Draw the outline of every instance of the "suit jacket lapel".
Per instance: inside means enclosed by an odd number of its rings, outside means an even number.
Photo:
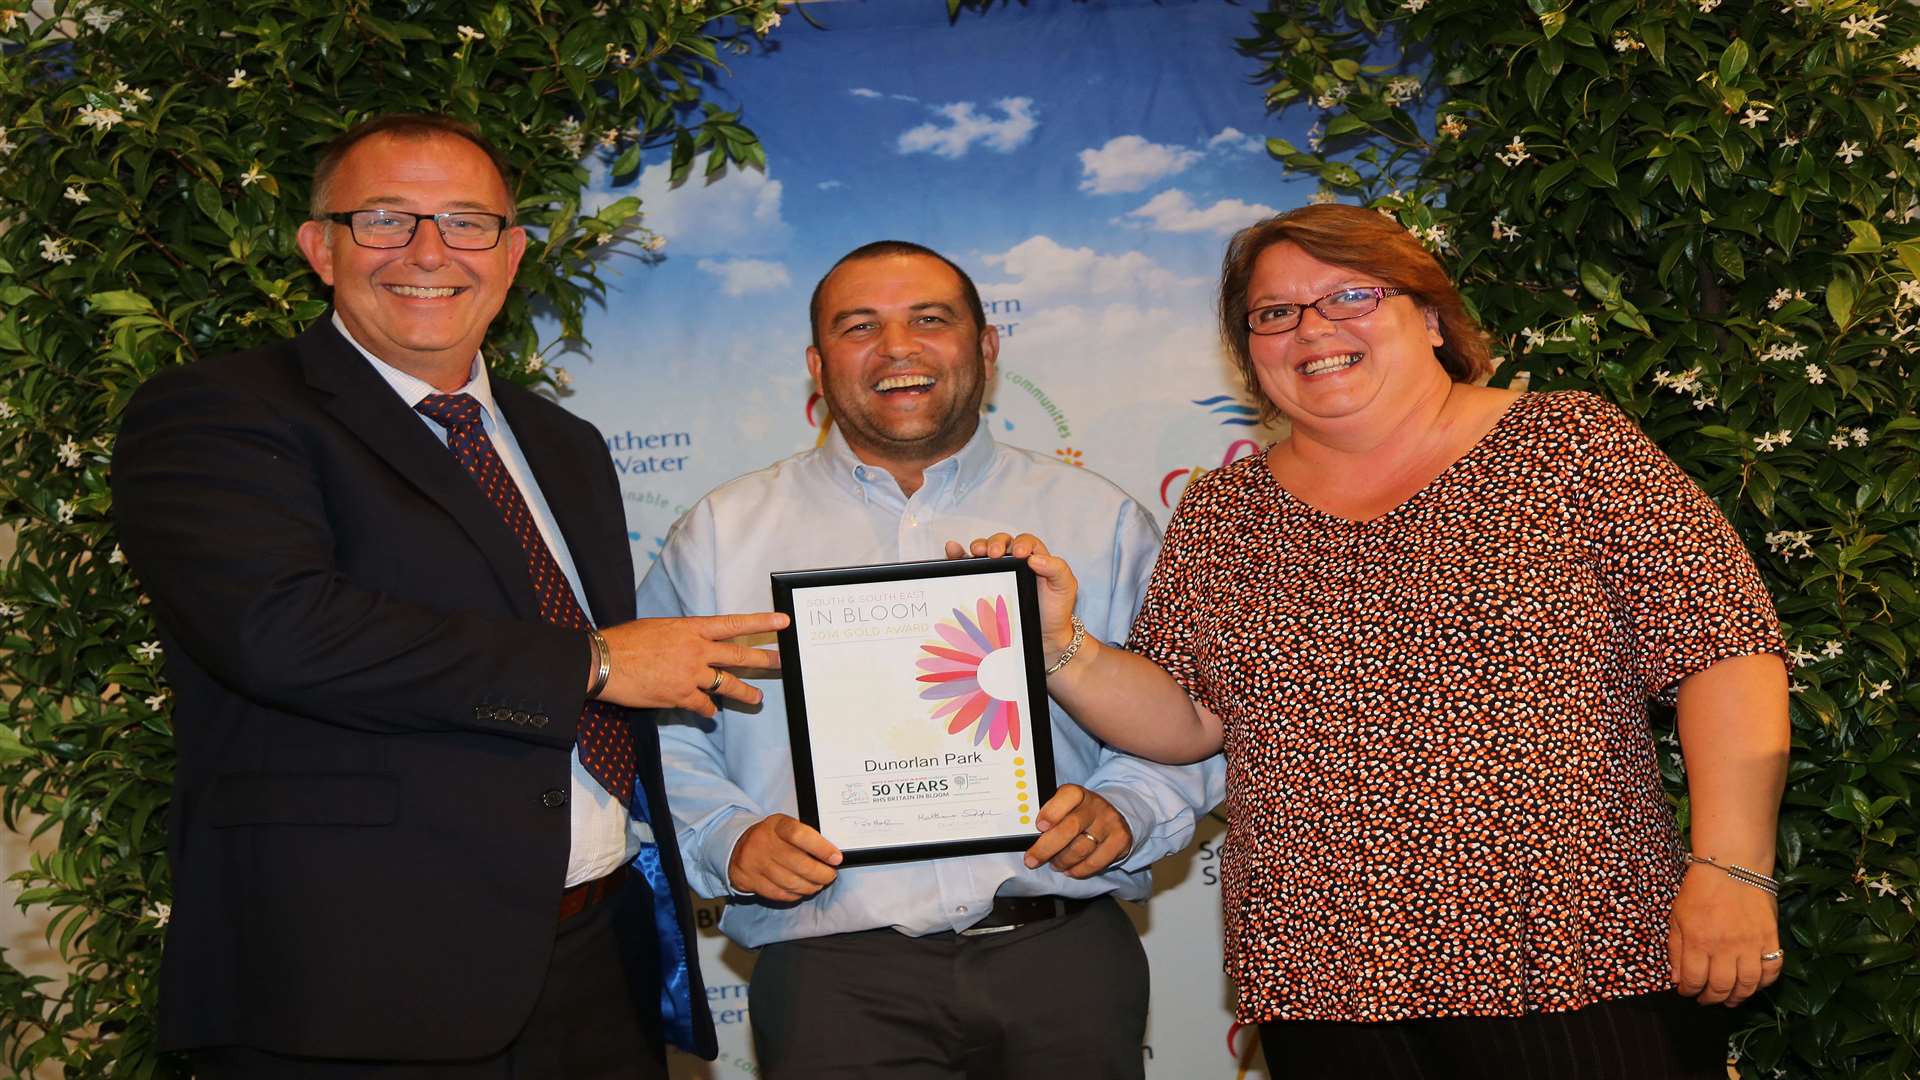
[[[295,340],[309,385],[328,396],[321,406],[365,443],[383,461],[444,510],[464,529],[489,561],[517,616],[537,621],[539,614],[525,555],[496,508],[486,500],[469,474],[362,356],[332,327],[330,319],[322,319]]]
[[[633,600],[631,557],[626,541],[623,505],[596,498],[594,479],[608,467],[602,456],[582,457],[580,445],[567,441],[565,430],[543,415],[545,403],[534,400],[531,391],[496,380],[492,390],[565,541],[596,625],[605,626],[630,619]]]

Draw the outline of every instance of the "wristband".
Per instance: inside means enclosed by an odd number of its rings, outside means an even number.
[[[597,628],[590,627],[586,630],[589,637],[591,653],[591,661],[595,668],[592,681],[586,693],[587,699],[594,700],[606,688],[611,676],[612,668],[610,648],[604,637]]]

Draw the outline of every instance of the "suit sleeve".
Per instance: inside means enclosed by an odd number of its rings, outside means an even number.
[[[270,402],[188,367],[159,375],[136,394],[125,414],[113,461],[115,516],[122,544],[164,628],[191,659],[233,692],[286,712],[341,726],[376,731],[468,729],[559,747],[572,744],[584,694],[590,648],[583,634],[544,624],[437,611],[359,587],[334,564],[334,537],[307,442]]]
[[[710,721],[688,711],[659,711],[661,754],[675,826],[689,885],[707,898],[733,895],[728,875],[731,853],[743,832],[770,813],[729,777],[724,747],[717,725],[728,721],[730,713],[723,707],[718,718]],[[714,591],[715,532],[710,503],[704,500],[673,525],[658,559],[637,588],[637,613],[641,618],[712,614],[717,608]],[[749,715],[744,722],[766,722]]]
[[[1225,760],[1220,754],[1184,767],[1158,764],[1102,746],[1098,766],[1083,786],[1098,792],[1122,814],[1134,836],[1134,847],[1117,866],[1128,871],[1140,870],[1190,844],[1199,817],[1220,803],[1225,795]],[[1116,523],[1107,625],[1086,628],[1107,642],[1124,642],[1151,575],[1159,542],[1158,531],[1147,511],[1129,499]]]

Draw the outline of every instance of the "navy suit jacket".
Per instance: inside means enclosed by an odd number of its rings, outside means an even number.
[[[115,515],[126,556],[151,599],[163,635],[178,757],[168,829],[174,901],[161,972],[160,1030],[164,1048],[243,1045],[283,1054],[402,1060],[479,1057],[502,1050],[527,1019],[546,974],[569,847],[568,771],[590,658],[585,636],[541,622],[521,547],[463,468],[351,344],[324,319],[293,341],[165,371],[140,388],[126,409],[113,463]],[[550,401],[499,381],[493,390],[564,537],[596,623],[609,625],[633,618],[634,581],[618,481],[597,431]],[[630,874],[619,920],[632,957],[685,958],[691,975],[665,996],[656,966],[630,964],[638,1003],[660,1006],[703,1057],[716,1052],[654,730],[637,723],[638,781],[672,886],[671,911],[659,941],[641,876]]]

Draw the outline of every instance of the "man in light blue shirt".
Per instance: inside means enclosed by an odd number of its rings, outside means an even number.
[[[754,712],[723,705],[714,721],[677,713],[660,729],[671,804],[692,888],[708,896],[732,896],[720,928],[741,945],[762,950],[749,992],[759,1065],[768,1077],[1141,1077],[1148,972],[1136,932],[1109,897],[1144,900],[1151,891],[1150,864],[1190,842],[1197,817],[1223,798],[1221,759],[1185,767],[1162,766],[1107,750],[1049,703],[1059,792],[1040,809],[1041,837],[1025,852],[844,868],[833,845],[798,819],[783,697],[775,692]],[[767,607],[770,571],[943,558],[945,543],[1006,531],[1037,533],[1074,566],[1083,584],[1077,610],[1092,635],[1123,641],[1152,567],[1159,537],[1149,512],[1109,482],[1081,469],[994,442],[979,414],[999,346],[971,280],[947,259],[917,245],[882,240],[840,260],[814,291],[809,365],[835,421],[826,444],[719,487],[676,523],[638,595],[641,616],[691,615]],[[1072,969],[1077,993],[1067,1008],[1041,994],[1049,974]]]

